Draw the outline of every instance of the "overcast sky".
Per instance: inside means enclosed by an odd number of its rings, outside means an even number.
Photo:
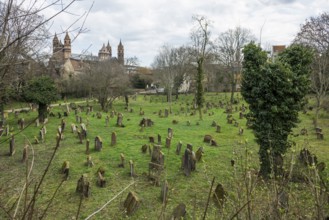
[[[86,50],[96,56],[103,43],[111,42],[113,56],[117,56],[117,47],[121,38],[125,51],[125,58],[137,56],[141,66],[151,66],[154,57],[159,51],[160,47],[165,44],[176,46],[184,45],[190,43],[190,34],[193,24],[192,15],[202,15],[208,18],[212,23],[210,29],[212,39],[216,38],[220,33],[239,26],[251,30],[259,40],[261,34],[261,41],[264,46],[283,44],[289,45],[305,20],[312,16],[317,16],[321,13],[329,11],[329,0],[93,0],[80,0],[71,5],[68,13],[62,14],[54,19],[50,31],[59,33],[66,28],[93,5],[89,14],[84,23],[84,27],[88,31],[78,36],[72,44],[72,53],[81,53]],[[71,39],[77,34],[76,28],[81,27],[84,20],[82,19],[69,28]],[[59,10],[59,6],[46,9],[46,17]],[[63,42],[64,35],[59,36]]]

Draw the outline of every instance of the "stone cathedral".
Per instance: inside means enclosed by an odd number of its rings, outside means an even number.
[[[117,48],[117,57],[112,57],[112,48],[108,42],[106,47],[104,43],[102,47],[98,52],[98,56],[78,54],[71,53],[71,40],[69,34],[66,32],[64,39],[64,43],[58,38],[56,34],[55,35],[52,42],[53,50],[51,58],[49,60],[49,67],[51,74],[57,77],[63,77],[65,78],[70,77],[81,72],[86,63],[91,62],[98,62],[108,60],[112,62],[117,62],[122,65],[124,65],[124,47],[120,39],[119,44]]]

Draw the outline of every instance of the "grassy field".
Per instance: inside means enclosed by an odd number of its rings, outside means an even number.
[[[47,211],[45,219],[76,219],[81,197],[75,192],[78,180],[82,174],[86,174],[91,184],[91,196],[82,200],[78,219],[84,219],[111,199],[132,182],[135,183],[121,194],[92,219],[127,219],[123,205],[129,191],[135,191],[142,201],[141,206],[129,219],[167,219],[179,203],[185,203],[187,211],[187,219],[201,219],[205,209],[212,180],[215,176],[215,187],[220,182],[228,195],[223,209],[219,210],[211,198],[207,213],[207,219],[229,219],[243,207],[237,216],[241,219],[247,219],[247,215],[251,214],[253,219],[259,219],[271,216],[272,204],[277,197],[276,189],[283,188],[289,193],[289,210],[279,214],[285,219],[313,219],[316,215],[313,185],[304,183],[292,183],[281,185],[279,181],[262,182],[258,179],[256,173],[258,169],[258,148],[251,130],[246,128],[246,119],[240,119],[239,114],[242,101],[233,106],[233,116],[239,125],[227,124],[225,109],[219,107],[219,102],[228,103],[228,94],[206,94],[206,102],[214,104],[204,114],[203,121],[199,120],[198,114],[193,114],[192,105],[192,95],[182,95],[172,104],[170,117],[159,117],[158,112],[169,108],[164,96],[137,96],[136,100],[130,99],[129,111],[124,109],[124,100],[117,100],[114,105],[114,111],[123,113],[124,127],[116,127],[116,116],[110,119],[109,127],[106,127],[105,118],[111,114],[102,112],[102,119],[96,118],[96,113],[100,111],[98,104],[92,100],[88,104],[93,106],[93,111],[87,115],[85,110],[78,114],[87,126],[90,143],[90,154],[95,165],[91,167],[86,166],[85,140],[80,144],[77,134],[71,132],[71,123],[77,124],[73,109],[67,117],[58,118],[57,113],[67,111],[64,104],[51,109],[56,117],[49,117],[44,143],[34,144],[34,137],[38,136],[41,126],[37,127],[33,121],[37,115],[36,111],[21,113],[16,117],[11,112],[7,121],[15,138],[16,154],[9,157],[9,137],[3,135],[0,139],[0,206],[0,219],[8,219],[5,210],[13,217],[18,199],[25,182],[27,164],[22,163],[23,148],[26,144],[30,145],[28,167],[33,163],[33,168],[29,178],[31,182],[28,195],[32,194],[34,186],[39,180],[55,148],[57,129],[63,118],[66,123],[63,139],[43,183],[35,205],[38,215],[41,216],[55,190],[61,185],[55,198]],[[328,162],[329,158],[329,115],[322,112],[319,125],[324,132],[324,140],[317,140],[312,123],[314,112],[309,111],[305,114],[300,114],[301,122],[291,135],[291,139],[296,143],[285,156],[286,168],[290,169],[291,161],[302,148],[306,147],[316,154],[319,162]],[[159,133],[162,138],[162,151],[165,156],[165,168],[160,177],[161,183],[165,180],[169,182],[168,201],[164,207],[160,199],[161,188],[148,179],[148,166],[150,155],[141,153],[142,144],[149,144],[149,136],[154,136],[156,140]],[[192,144],[195,152],[200,146],[204,146],[204,154],[201,161],[196,164],[196,170],[189,177],[185,176],[181,168],[181,159],[187,143]],[[102,166],[105,170],[106,188],[97,187],[97,169]],[[62,165],[64,161],[70,161],[70,170],[69,179],[63,182]],[[99,135],[103,141],[103,150],[99,152],[94,151],[94,138]],[[170,149],[164,146],[168,128],[173,128],[173,136]],[[202,141],[205,134],[211,135],[218,142],[218,148]],[[154,121],[154,125],[141,130],[139,123],[143,117]],[[134,161],[137,177],[130,177],[129,160]],[[16,121],[23,117],[28,127],[20,131]],[[176,145],[180,140],[183,144],[181,155],[175,155]],[[125,168],[118,168],[121,152],[125,155]],[[111,146],[111,132],[117,133],[117,145]],[[23,195],[16,216],[22,215],[24,201]],[[302,128],[308,129],[308,136],[297,135]],[[221,132],[217,133],[216,128],[211,126],[214,120],[221,128]],[[239,127],[245,128],[243,135],[238,135]],[[26,107],[22,104],[12,104],[8,109],[18,106]],[[324,212],[329,216],[328,203]],[[231,166],[231,159],[235,160],[235,167]],[[144,111],[144,115],[140,115],[140,111]],[[326,167],[324,173],[329,173]]]

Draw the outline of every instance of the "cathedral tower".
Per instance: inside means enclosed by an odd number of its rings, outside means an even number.
[[[124,46],[122,44],[121,39],[120,42],[118,46],[118,60],[120,64],[124,65]]]
[[[64,59],[66,59],[70,58],[71,54],[71,42],[70,38],[68,34],[68,32],[66,32],[66,35],[64,39],[64,48],[63,46]]]

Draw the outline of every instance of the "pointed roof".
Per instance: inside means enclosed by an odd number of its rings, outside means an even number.
[[[119,48],[123,48],[123,46],[120,38],[120,42],[118,46]]]
[[[66,34],[64,40],[70,40],[70,38],[68,34],[68,31],[66,31]]]
[[[109,52],[111,49],[111,47],[108,40],[107,46],[108,47],[106,47]]]
[[[59,42],[56,32],[53,39],[53,42]]]

